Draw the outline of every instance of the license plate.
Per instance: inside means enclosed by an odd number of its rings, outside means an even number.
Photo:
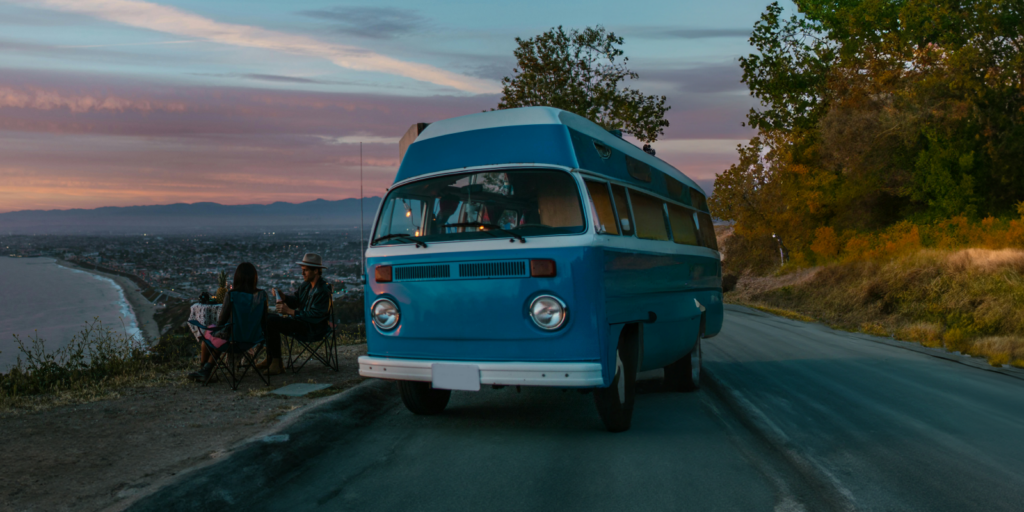
[[[480,384],[479,369],[477,365],[442,363],[434,363],[432,366],[432,387],[440,389],[475,391],[480,391]]]

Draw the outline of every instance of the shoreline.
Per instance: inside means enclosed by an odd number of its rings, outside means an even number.
[[[137,284],[125,277],[79,266],[65,260],[55,259],[55,263],[63,267],[88,273],[112,280],[121,289],[128,304],[135,318],[137,327],[148,346],[158,342],[160,335],[159,327],[155,319],[156,307],[143,296]]]

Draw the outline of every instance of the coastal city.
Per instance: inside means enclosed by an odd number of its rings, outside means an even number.
[[[259,271],[260,287],[265,289],[276,288],[286,291],[294,290],[302,282],[295,263],[307,252],[320,253],[326,266],[324,277],[334,285],[336,296],[362,293],[359,278],[360,253],[358,232],[339,231],[335,232],[273,232],[253,234],[185,236],[181,235],[69,236],[0,236],[0,255],[11,257],[53,257],[76,265],[125,276],[154,290],[150,300],[159,308],[169,298],[195,302],[203,292],[213,295],[217,289],[219,273],[226,272],[229,285],[235,268],[242,261],[252,262]]]

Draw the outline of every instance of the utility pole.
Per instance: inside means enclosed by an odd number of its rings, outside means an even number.
[[[363,184],[363,165],[362,142],[360,142],[359,150],[360,160],[360,196],[359,200],[360,216],[360,259],[361,279],[365,281],[366,277],[365,266],[365,255],[363,247],[364,235],[363,229],[364,231]]]

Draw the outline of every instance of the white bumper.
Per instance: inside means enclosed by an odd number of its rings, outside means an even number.
[[[473,365],[479,369],[480,385],[512,385],[558,387],[599,387],[603,385],[601,364],[597,363],[544,363],[428,360],[384,358],[362,356],[358,358],[360,376],[384,379],[432,382],[432,364],[439,363]]]

